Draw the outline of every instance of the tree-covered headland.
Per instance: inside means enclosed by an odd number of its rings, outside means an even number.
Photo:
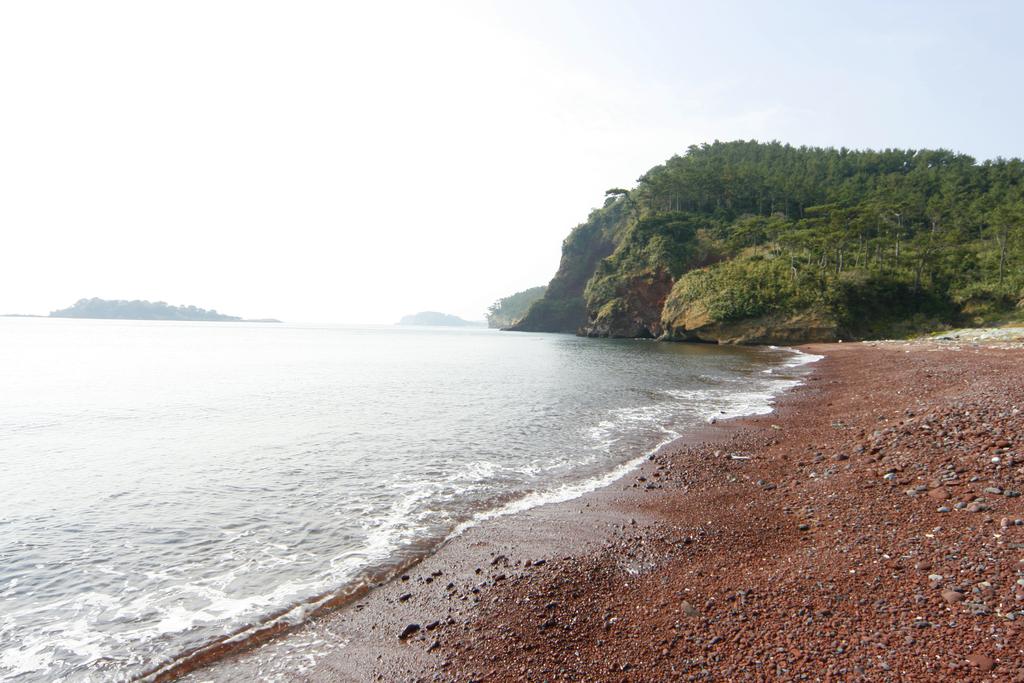
[[[565,239],[561,264],[544,297],[534,303],[516,329],[576,332],[596,336],[655,337],[743,342],[780,342],[896,336],[953,325],[990,324],[1024,316],[1024,162],[1016,158],[977,162],[973,157],[944,150],[853,150],[738,141],[694,146],[644,174],[633,189],[609,189],[605,203]]]
[[[489,328],[508,328],[518,323],[526,314],[534,303],[544,296],[547,286],[538,286],[521,291],[507,297],[499,299],[489,307],[486,317]]]

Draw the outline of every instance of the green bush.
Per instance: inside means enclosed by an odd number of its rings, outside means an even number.
[[[829,305],[835,298],[834,287],[816,271],[796,272],[781,258],[762,258],[755,259],[732,260],[687,273],[675,284],[670,301],[671,305],[680,306],[695,302],[703,303],[713,321],[725,322],[773,314],[788,314]],[[666,311],[670,318],[674,312]]]

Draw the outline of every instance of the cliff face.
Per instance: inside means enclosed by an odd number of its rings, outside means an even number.
[[[577,227],[565,241],[559,270],[543,298],[534,303],[525,318],[511,329],[521,331],[570,332],[589,337],[638,338],[737,344],[787,344],[815,341],[831,341],[840,337],[838,320],[814,287],[800,287],[791,280],[788,266],[780,259],[766,259],[761,255],[727,258],[713,235],[717,222],[712,218],[691,212],[642,210],[629,196],[611,201],[605,208],[592,213],[588,222]]]
[[[618,296],[604,303],[600,308],[588,310],[586,323],[579,329],[579,334],[592,337],[635,338],[656,338],[662,335],[661,312],[673,284],[673,280],[667,270],[661,269],[652,273],[646,273],[630,277],[617,292]]]
[[[625,207],[620,203],[613,203],[604,208],[593,211],[586,222],[576,227],[564,241],[559,269],[547,287],[544,296],[533,304],[525,316],[516,324],[509,329],[516,331],[558,332],[577,332],[587,321],[587,304],[584,298],[584,291],[599,263],[614,251],[625,225],[626,214]]]

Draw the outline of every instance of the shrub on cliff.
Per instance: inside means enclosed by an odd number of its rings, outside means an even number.
[[[787,314],[810,308],[830,308],[836,297],[835,284],[819,273],[794,270],[784,259],[777,257],[762,258],[755,257],[739,260],[730,260],[705,268],[688,272],[677,281],[665,305],[665,319],[677,318],[683,308],[697,304],[704,308],[712,321],[726,322],[778,313]]]

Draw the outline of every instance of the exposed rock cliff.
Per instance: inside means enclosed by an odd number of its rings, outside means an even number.
[[[587,323],[580,330],[579,334],[594,337],[637,338],[657,338],[662,334],[661,313],[665,300],[672,288],[673,280],[667,270],[661,269],[655,272],[641,274],[627,279],[618,291],[618,296],[604,303],[599,309],[589,311]]]
[[[510,329],[517,331],[563,332],[576,332],[587,322],[587,304],[584,298],[584,290],[600,262],[614,251],[624,229],[627,212],[623,202],[610,202],[604,208],[593,211],[587,221],[574,229],[563,243],[562,255],[559,268],[541,299],[533,304],[526,316]]]

